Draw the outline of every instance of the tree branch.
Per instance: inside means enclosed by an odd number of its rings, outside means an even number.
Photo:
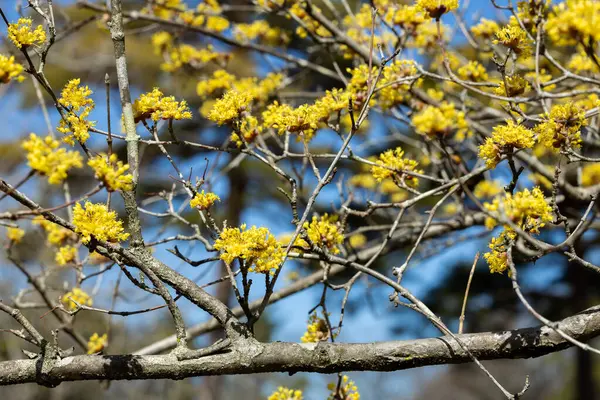
[[[192,360],[178,361],[175,354],[146,356],[124,355],[105,356],[89,355],[68,357],[56,361],[52,369],[44,375],[44,384],[83,380],[180,379],[196,376],[274,372],[308,372],[331,373],[343,371],[394,371],[432,365],[456,364],[470,362],[471,358],[454,339],[447,337],[414,340],[352,344],[335,343],[301,344],[280,342],[264,344],[251,340],[233,348],[230,352],[215,354]],[[456,335],[479,360],[528,358],[541,356],[568,348],[572,345],[548,326],[506,331]],[[555,326],[578,340],[584,341],[600,335],[600,305],[559,321]],[[40,361],[36,359],[7,361],[0,363],[0,386],[25,383],[42,383],[38,372]]]

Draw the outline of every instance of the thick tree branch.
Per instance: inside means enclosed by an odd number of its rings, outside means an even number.
[[[250,339],[226,353],[212,355],[192,360],[178,361],[175,355],[136,356],[132,355],[98,356],[75,356],[57,360],[52,369],[44,375],[45,382],[40,382],[39,371],[40,360],[15,360],[0,363],[0,385],[6,385],[37,382],[58,384],[65,381],[87,380],[178,379],[195,376],[273,372],[309,372],[332,373],[342,371],[393,371],[432,365],[467,363],[472,360],[452,337],[426,339],[359,344],[321,343],[317,344],[275,343],[262,344]],[[541,356],[568,348],[571,344],[547,326],[509,331],[456,335],[479,360],[528,358]],[[559,321],[556,326],[578,340],[585,341],[600,335],[600,305]]]

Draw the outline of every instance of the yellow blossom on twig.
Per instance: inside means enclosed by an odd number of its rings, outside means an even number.
[[[280,387],[268,397],[268,400],[303,400],[302,390],[288,389],[290,388],[280,386]]]
[[[87,345],[87,354],[94,354],[98,353],[103,350],[106,346],[108,342],[107,338],[108,338],[106,333],[101,336],[98,335],[98,333],[94,333],[90,338]]]
[[[21,83],[25,78],[21,75],[24,69],[22,65],[16,62],[15,61],[15,57],[13,56],[8,57],[0,54],[0,82],[5,84],[10,82],[11,80],[15,80]]]
[[[48,136],[43,139],[31,133],[28,140],[24,141],[22,146],[27,152],[28,165],[32,168],[48,178],[49,184],[61,184],[67,177],[67,172],[72,168],[78,168],[82,167],[82,156],[77,152],[59,148],[59,142]]]
[[[41,44],[45,42],[46,38],[46,33],[42,25],[38,25],[35,29],[32,29],[32,24],[33,22],[31,18],[21,18],[15,23],[8,24],[8,38],[19,48],[25,48],[35,44]]]
[[[61,298],[61,302],[66,309],[70,311],[74,311],[78,308],[78,304],[85,306],[92,306],[93,302],[90,296],[86,292],[79,288],[74,288],[65,294]]]
[[[86,202],[83,208],[80,203],[76,204],[73,211],[73,222],[76,232],[81,235],[81,241],[85,244],[89,243],[92,237],[96,239],[111,242],[119,242],[128,238],[129,234],[124,232],[122,221],[117,219],[117,215],[115,211],[109,211],[105,204],[94,204],[90,202]]]
[[[253,226],[247,230],[245,223],[239,228],[225,228],[215,242],[214,248],[221,251],[220,258],[230,265],[236,259],[245,262],[245,266],[249,272],[268,273],[272,274],[276,271],[283,260],[285,254],[285,250],[281,242],[277,241],[267,228],[262,227],[258,228]]]
[[[131,190],[133,186],[133,178],[131,174],[125,174],[125,172],[129,170],[129,164],[123,164],[114,153],[109,156],[104,153],[100,153],[100,154],[89,159],[88,165],[94,169],[96,179],[100,180],[105,185],[106,189],[110,192],[118,190],[125,191]]]
[[[206,194],[204,190],[200,193],[196,193],[194,197],[190,200],[190,205],[192,208],[196,208],[200,210],[205,210],[210,208],[216,201],[220,201],[220,197],[211,192],[207,193]]]
[[[22,229],[17,227],[7,227],[6,231],[7,235],[7,238],[13,243],[20,243],[26,232]]]

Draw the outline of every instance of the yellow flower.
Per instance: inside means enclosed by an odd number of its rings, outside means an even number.
[[[61,119],[58,129],[58,131],[67,135],[62,140],[69,144],[74,145],[75,138],[81,143],[85,143],[89,137],[89,129],[95,125],[95,122],[86,120],[95,105],[93,100],[88,97],[93,93],[88,86],[80,86],[80,79],[72,79],[66,84],[61,93],[61,97],[59,100],[59,104],[66,108],[68,112],[65,118]]]
[[[67,84],[66,84],[61,93],[61,97],[58,102],[65,107],[74,109],[74,111],[78,111],[82,108],[90,107],[94,107],[94,101],[88,97],[93,93],[88,86],[80,86],[80,78],[70,80]]]
[[[151,6],[142,10],[143,13],[149,13],[153,14],[157,17],[165,19],[170,19],[174,15],[176,15],[185,11],[187,7],[181,0],[154,0]]]
[[[529,39],[528,40],[527,34],[519,25],[507,25],[496,32],[496,40],[493,40],[494,44],[501,44],[513,51],[516,55],[524,57],[531,55],[532,51]]]
[[[63,266],[68,264],[72,262],[76,259],[77,250],[74,246],[69,245],[59,248],[55,256],[55,261],[59,266]]]
[[[439,107],[431,106],[426,106],[423,110],[412,117],[412,122],[417,133],[434,137],[447,135],[455,131],[458,138],[464,137],[468,131],[468,126],[466,121],[464,112],[456,110],[453,103],[443,101]]]
[[[529,84],[526,79],[519,75],[506,76],[506,87],[503,79],[500,83],[499,87],[495,88],[494,93],[499,96],[510,97],[514,97],[522,94],[529,88]]]
[[[18,82],[22,82],[25,78],[21,75],[24,69],[22,65],[16,62],[14,56],[8,57],[0,54],[0,82],[5,84],[9,82],[14,79],[18,81]]]
[[[150,118],[155,122],[159,120],[172,120],[191,119],[192,115],[187,105],[186,101],[177,102],[173,96],[164,97],[163,93],[158,88],[154,88],[151,92],[140,95],[140,97],[134,101],[133,106],[134,119],[136,123]]]
[[[342,379],[342,383],[338,390],[337,386],[337,382],[332,382],[328,384],[328,388],[331,392],[327,400],[335,400],[339,399],[346,400],[359,400],[360,396],[357,387],[353,381],[348,378],[350,377],[343,375]]]
[[[215,103],[212,109],[208,115],[208,119],[213,121],[220,125],[227,123],[239,117],[242,112],[246,111],[253,99],[252,94],[247,92],[239,92],[235,90],[229,90],[219,99]]]
[[[439,18],[445,13],[452,11],[458,8],[459,5],[458,0],[417,0],[416,5],[424,10],[428,13],[431,18]]]
[[[503,273],[508,267],[507,251],[509,243],[516,238],[516,233],[511,230],[505,230],[496,238],[492,238],[489,244],[489,248],[493,251],[484,254],[484,258],[487,262],[491,273]]]
[[[539,187],[535,187],[530,192],[527,188],[515,194],[506,193],[504,198],[495,198],[492,203],[484,203],[485,208],[492,213],[503,212],[509,219],[523,230],[532,233],[539,233],[539,229],[545,226],[546,223],[553,220],[552,208],[545,199],[543,193]],[[485,223],[489,230],[495,227],[497,223],[494,218],[487,217]]]
[[[310,315],[307,330],[301,338],[301,343],[316,343],[322,341],[328,341],[330,336],[329,328],[325,319],[317,316],[316,312],[314,312]]]
[[[317,216],[313,216],[312,221],[304,223],[303,228],[305,229],[310,240],[315,246],[328,249],[332,254],[338,254],[340,250],[336,247],[343,242],[343,235],[340,229],[337,216],[330,216],[326,213],[319,218]],[[307,245],[302,247],[309,247]]]
[[[285,254],[285,250],[281,242],[277,241],[267,228],[262,227],[258,228],[254,226],[246,230],[246,225],[244,224],[239,228],[225,228],[215,242],[214,248],[221,251],[220,258],[230,265],[237,258],[240,262],[245,261],[245,266],[249,272],[266,273],[274,274],[283,261]]]
[[[53,139],[50,135],[43,139],[31,133],[28,140],[24,141],[22,146],[27,152],[28,165],[32,168],[48,178],[49,184],[61,184],[67,177],[67,172],[72,168],[82,168],[82,156],[77,152],[59,148],[59,142]]]
[[[7,238],[13,243],[20,243],[26,232],[22,229],[17,227],[7,227]]]
[[[47,234],[47,240],[48,244],[59,246],[64,242],[68,240],[72,240],[73,241],[77,240],[77,236],[71,231],[52,222],[48,221],[41,215],[34,218],[32,222],[34,225],[38,225],[42,227]]]
[[[234,31],[234,36],[237,40],[242,42],[256,40],[262,43],[273,46],[278,46],[286,44],[290,41],[290,37],[282,30],[276,27],[271,27],[266,20],[258,20],[248,24],[240,23],[235,26]]]
[[[235,130],[231,133],[231,141],[235,143],[237,147],[241,147],[245,143],[252,143],[256,138],[263,131],[263,127],[259,125],[258,119],[254,117],[249,115],[245,115],[234,127]]]
[[[600,72],[600,69],[588,55],[583,52],[579,52],[581,53],[574,54],[568,62],[567,67],[577,73],[588,72],[596,73]]]
[[[90,338],[87,345],[87,353],[90,354],[94,354],[98,353],[104,349],[106,347],[107,343],[107,335],[106,333],[101,336],[100,336],[96,333],[94,333]]]
[[[73,288],[72,290],[62,296],[61,301],[63,305],[67,310],[72,311],[76,310],[78,307],[77,302],[79,305],[90,306],[93,304],[91,297],[85,292],[79,288]]]
[[[483,65],[476,61],[469,61],[466,65],[459,68],[457,72],[461,79],[476,82],[483,82],[488,80],[488,75],[486,70]]]
[[[493,168],[500,162],[502,154],[509,154],[518,149],[532,148],[534,144],[534,132],[521,125],[517,125],[513,121],[508,120],[506,125],[497,126],[493,129],[492,136],[486,139],[484,143],[479,148],[479,157],[485,160],[488,167]]]
[[[329,118],[330,110],[326,102],[317,102],[313,105],[304,104],[296,108],[293,108],[286,104],[280,104],[275,100],[262,114],[263,122],[265,127],[272,127],[278,130],[278,134],[282,134],[289,132],[298,134],[300,138],[307,142],[311,140],[320,123]]]
[[[588,43],[592,44],[600,40],[600,31],[598,28],[598,16],[600,13],[600,3],[595,0],[567,0],[556,5],[552,10],[548,17],[545,29],[550,39],[558,46],[569,46],[576,45],[580,43]]]
[[[581,138],[580,133],[581,127],[587,125],[584,109],[580,108],[571,102],[562,105],[560,104],[553,106],[548,114],[542,115],[544,122],[537,125],[534,129],[538,136],[539,143],[557,152],[561,149],[568,148],[579,148],[581,144]]]
[[[89,243],[93,236],[96,239],[111,242],[119,242],[128,238],[129,234],[124,232],[122,221],[118,220],[115,211],[109,211],[105,204],[94,204],[86,201],[83,208],[80,203],[76,204],[73,211],[73,222],[76,232],[81,235],[81,241],[85,244]]]
[[[475,36],[484,39],[488,39],[495,35],[496,32],[500,29],[498,24],[494,21],[483,18],[480,21],[480,23],[472,27],[471,28],[471,33]]]
[[[388,15],[391,20],[394,24],[399,26],[405,30],[410,32],[414,32],[419,25],[425,22],[426,18],[422,11],[419,7],[415,6],[404,5],[400,5],[395,8],[390,7],[388,11]]]
[[[210,192],[206,194],[204,190],[200,193],[196,193],[194,197],[190,202],[190,206],[193,208],[197,208],[200,210],[205,210],[211,207],[216,201],[220,201],[219,196]]]
[[[418,162],[412,159],[404,158],[404,152],[399,146],[396,149],[387,151],[379,155],[379,160],[377,160],[377,164],[383,167],[373,166],[372,171],[373,176],[379,183],[385,179],[392,177],[399,182],[403,182],[410,187],[416,187],[418,184],[418,178],[407,174],[403,171],[422,173],[423,171],[417,168]]]
[[[17,23],[11,23],[8,27],[8,38],[19,48],[25,48],[31,45],[44,43],[46,39],[46,33],[42,25],[39,25],[32,31],[32,18],[20,18]]]
[[[487,198],[492,198],[499,194],[503,191],[502,187],[499,182],[495,180],[493,181],[483,180],[476,185],[473,191],[474,196],[480,199]]]
[[[586,187],[595,185],[600,184],[600,163],[590,163],[592,164],[587,164],[582,168],[581,175],[581,184]]]
[[[279,388],[268,397],[268,400],[303,400],[302,390],[295,390],[280,386]]]
[[[354,234],[348,238],[348,242],[352,248],[360,248],[365,246],[367,242],[367,238],[365,235],[361,234]]]
[[[114,153],[109,156],[104,153],[100,153],[100,154],[89,159],[88,165],[94,169],[96,179],[100,180],[105,185],[106,189],[110,192],[118,190],[125,191],[133,190],[133,178],[131,174],[125,174],[125,172],[130,169],[128,164],[123,164]]]
[[[231,89],[233,84],[236,80],[235,76],[222,69],[213,72],[212,78],[202,80],[198,82],[196,89],[198,95],[202,97],[206,97],[218,91],[227,90]]]

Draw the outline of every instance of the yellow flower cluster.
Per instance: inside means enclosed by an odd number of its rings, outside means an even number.
[[[522,94],[529,88],[529,84],[527,80],[521,76],[517,74],[517,75],[508,76],[505,78],[506,82],[506,86],[504,80],[502,80],[497,88],[495,88],[494,93],[499,96],[510,97],[514,97]]]
[[[95,172],[95,177],[103,183],[107,190],[107,191],[112,192],[117,190],[126,191],[132,190],[133,186],[133,178],[131,174],[126,174],[126,171],[130,169],[128,164],[123,164],[114,153],[109,156],[105,153],[101,153],[89,159],[88,164]]]
[[[38,25],[35,29],[32,29],[32,24],[33,22],[31,18],[21,18],[15,23],[8,24],[8,36],[17,48],[25,48],[35,44],[41,44],[45,42],[46,38],[46,33],[42,25]]]
[[[331,392],[327,400],[360,400],[360,395],[358,391],[357,387],[354,382],[348,378],[345,374],[342,378],[342,383],[338,389],[336,382],[332,382],[328,384],[328,388]]]
[[[471,33],[476,37],[483,39],[489,39],[495,36],[496,32],[500,30],[499,25],[495,21],[483,18],[480,21],[480,23],[471,27]]]
[[[75,139],[81,143],[85,143],[89,137],[89,129],[95,125],[95,122],[86,120],[88,117],[95,105],[93,100],[88,97],[93,93],[88,86],[80,86],[80,79],[72,79],[63,88],[59,102],[67,111],[66,117],[61,120],[57,130],[66,135],[62,140],[71,145],[74,145]]]
[[[494,44],[501,44],[511,50],[518,56],[526,57],[532,54],[531,44],[527,36],[527,34],[520,26],[509,24],[496,32],[496,40],[493,40]]]
[[[457,71],[458,75],[461,79],[476,82],[483,82],[488,80],[488,74],[485,68],[482,64],[477,61],[469,61],[467,64],[461,67]]]
[[[177,102],[174,96],[165,96],[158,88],[154,88],[151,92],[140,95],[140,97],[134,101],[133,106],[134,120],[136,123],[150,118],[155,122],[161,120],[174,120],[191,119],[192,115],[185,100]]]
[[[364,234],[356,233],[358,234],[351,235],[348,239],[348,244],[353,248],[359,248],[364,247],[367,243],[367,238]]]
[[[59,142],[48,136],[43,139],[31,133],[28,140],[23,142],[22,148],[27,151],[28,166],[47,177],[50,184],[61,184],[67,177],[67,172],[72,168],[82,168],[82,156],[77,152],[59,148]]]
[[[297,18],[302,21],[302,26],[297,27],[296,34],[301,38],[305,38],[308,36],[308,32],[320,37],[327,38],[332,36],[331,32],[324,27],[317,21],[310,16],[305,10],[306,2],[301,0],[302,1],[294,1],[290,8],[289,7],[288,12]],[[311,9],[317,12],[322,12],[322,10],[317,6],[311,3]],[[289,15],[288,18],[292,18]]]
[[[579,52],[581,53],[574,54],[568,62],[567,67],[577,73],[587,72],[596,73],[600,72],[600,69],[588,55],[583,52]]]
[[[81,241],[85,244],[89,243],[93,235],[94,239],[111,242],[119,242],[128,238],[129,234],[124,232],[122,221],[117,219],[117,215],[115,211],[109,211],[105,204],[94,204],[90,202],[86,202],[83,208],[80,203],[76,204],[73,211],[73,223],[75,226],[75,230],[81,237]]]
[[[340,252],[337,246],[343,242],[344,237],[342,232],[340,232],[340,226],[338,222],[338,217],[334,215],[330,216],[326,213],[320,218],[314,215],[311,222],[305,222],[303,226],[310,240],[315,246],[328,249],[331,253],[336,254]],[[299,244],[305,241],[299,240]],[[308,247],[308,244],[305,245],[301,247]]]
[[[245,262],[245,266],[249,272],[266,273],[274,274],[284,259],[285,251],[281,242],[277,241],[267,228],[263,227],[258,228],[253,225],[249,230],[244,223],[240,228],[225,228],[215,242],[214,248],[221,251],[220,258],[230,265],[236,259]]]
[[[591,164],[587,164],[582,168],[581,175],[581,184],[586,187],[595,185],[600,184],[600,163],[593,163]]]
[[[142,10],[145,13],[150,13],[160,18],[166,19],[170,19],[174,14],[176,15],[186,10],[186,5],[180,0],[155,0],[150,3],[151,6]]]
[[[421,111],[412,117],[412,122],[417,133],[433,137],[443,137],[455,132],[457,140],[462,140],[468,133],[468,125],[466,121],[464,112],[456,110],[453,103],[443,101],[438,107],[434,106],[427,106]]]
[[[475,187],[473,191],[474,196],[480,199],[487,198],[492,198],[498,195],[503,191],[502,187],[499,182],[495,180],[493,181],[485,180],[480,181]]]
[[[189,65],[197,67],[212,61],[219,62],[223,62],[229,60],[232,56],[232,54],[215,52],[212,45],[209,45],[205,48],[198,49],[190,45],[184,44],[182,45],[172,47],[165,55],[167,56],[165,62],[161,64],[161,70],[168,72],[173,72],[178,70],[185,65]]]
[[[77,238],[75,234],[69,230],[52,222],[46,220],[43,216],[40,215],[35,217],[32,221],[33,224],[39,226],[43,228],[47,235],[47,243],[50,245],[60,246],[64,242],[68,240],[76,240]]]
[[[239,122],[238,124],[234,124],[234,130],[231,134],[231,141],[235,143],[237,147],[241,147],[245,143],[252,143],[256,138],[263,131],[263,127],[259,125],[258,119],[254,117],[249,115],[245,115]]]
[[[200,97],[205,97],[217,95],[221,95],[224,91],[234,89],[240,92],[246,92],[250,93],[254,101],[259,102],[265,102],[281,85],[285,76],[278,73],[269,73],[264,79],[260,80],[255,77],[244,78],[238,79],[233,75],[224,70],[216,70],[213,74],[211,78],[199,81],[197,85],[197,92]]]
[[[452,11],[458,8],[459,4],[458,0],[417,0],[416,5],[421,8],[427,12],[431,18],[439,18],[445,13]]]
[[[399,104],[406,104],[409,99],[411,87],[420,87],[421,81],[418,77],[418,70],[413,60],[396,60],[392,63],[384,67],[381,77],[378,82],[378,87],[371,101],[370,105],[378,104],[384,110],[388,109]],[[360,107],[366,100],[369,82],[374,82],[378,73],[377,68],[373,67],[370,72],[367,64],[363,64],[356,68],[347,70],[351,75],[347,90],[355,100],[355,106]]]
[[[268,397],[268,400],[303,400],[303,395],[301,390],[296,390],[285,387],[280,386],[277,390]]]
[[[276,27],[271,27],[266,20],[258,20],[249,24],[241,23],[234,26],[234,36],[239,42],[244,42],[256,40],[267,45],[276,46],[280,46],[289,43],[290,37],[282,30]]]
[[[67,246],[60,247],[57,252],[55,256],[55,260],[58,265],[61,266],[67,265],[75,260],[77,255],[77,248],[71,245],[65,245]]]
[[[208,119],[213,121],[220,125],[230,122],[239,117],[241,113],[247,110],[253,99],[252,93],[246,92],[239,92],[236,90],[229,90],[220,98],[216,101],[208,115],[207,114]]]
[[[310,315],[308,323],[307,330],[304,334],[300,339],[302,343],[316,343],[322,341],[328,341],[330,337],[330,333],[325,318],[318,317],[316,311]]]
[[[600,40],[600,31],[598,28],[598,16],[600,13],[600,2],[593,0],[565,0],[554,7],[549,15],[545,28],[548,35],[553,42],[560,46],[570,46],[582,43],[591,44]]]
[[[87,354],[94,354],[98,353],[103,350],[106,346],[108,341],[108,337],[106,333],[100,336],[95,332],[90,338],[87,345]]]
[[[47,220],[41,215],[34,218],[32,222],[35,225],[41,226],[47,234],[47,240],[48,244],[58,246],[62,245],[66,240],[74,241],[77,239],[76,235],[68,229]]]
[[[505,230],[496,238],[492,238],[489,244],[489,247],[491,251],[484,254],[484,258],[487,262],[489,267],[490,273],[503,273],[508,267],[507,252],[509,243],[516,238],[516,233],[511,230]]]
[[[417,169],[419,163],[413,159],[404,158],[404,152],[399,146],[395,149],[386,151],[380,154],[377,163],[382,166],[373,166],[371,170],[374,178],[379,182],[388,178],[392,178],[398,182],[402,182],[411,187],[416,187],[419,181],[417,177],[406,174],[405,171],[421,173],[424,171]]]
[[[538,135],[538,142],[550,149],[557,151],[566,148],[579,148],[581,144],[581,138],[580,133],[581,127],[586,125],[585,110],[571,102],[567,102],[569,103],[554,105],[551,109],[549,113],[542,116],[544,121],[533,128]]]
[[[385,19],[400,27],[404,30],[410,33],[414,33],[419,25],[423,24],[426,20],[428,16],[423,13],[422,9],[416,6],[403,5],[399,5],[396,7],[389,7]]]
[[[206,194],[204,190],[200,193],[196,193],[194,197],[190,200],[190,205],[192,208],[196,208],[200,210],[206,210],[210,208],[216,201],[220,201],[219,196],[211,192],[207,193]]]
[[[62,296],[61,301],[63,305],[67,310],[72,311],[76,310],[78,306],[77,304],[81,305],[90,306],[93,304],[91,297],[84,291],[79,288],[74,288]]]
[[[199,3],[195,10],[188,10],[180,14],[179,18],[185,23],[195,27],[203,27],[210,31],[221,32],[229,28],[230,25],[229,20],[221,16],[222,10],[220,5],[217,0],[205,0]]]
[[[26,232],[22,229],[17,227],[7,227],[6,231],[7,237],[12,243],[20,243]]]
[[[21,83],[25,78],[21,75],[24,69],[22,65],[16,62],[14,56],[8,57],[0,54],[0,83],[8,83],[13,79]]]
[[[492,136],[487,138],[483,144],[479,147],[479,157],[485,160],[487,167],[494,168],[500,161],[503,154],[509,154],[518,149],[532,148],[534,144],[534,132],[521,125],[519,125],[508,119],[506,125],[497,126],[493,129]]]
[[[545,226],[546,222],[553,221],[552,208],[547,202],[542,191],[539,187],[535,187],[531,190],[525,189],[515,194],[506,193],[504,198],[495,198],[492,203],[485,203],[484,205],[487,210],[492,213],[503,212],[509,219],[523,230],[532,233],[539,233],[539,229]],[[485,222],[487,229],[493,229],[497,223],[496,219],[488,217]]]
[[[353,186],[359,188],[359,187],[374,191],[377,190],[385,195],[389,195],[392,202],[399,202],[405,200],[407,197],[407,192],[396,184],[392,178],[385,179],[378,183],[371,172],[359,173],[351,178],[348,183]]]

